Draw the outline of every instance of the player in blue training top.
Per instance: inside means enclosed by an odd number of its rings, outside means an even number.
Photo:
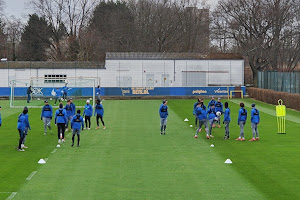
[[[59,108],[55,113],[55,124],[57,125],[58,131],[58,143],[65,142],[65,136],[64,138],[65,133],[65,129],[67,121],[67,116],[66,112],[63,108],[63,104],[61,103],[60,103]]]
[[[168,112],[167,100],[163,100],[162,104],[160,105],[159,112],[160,117],[161,121],[161,135],[165,134],[167,122]]]
[[[96,115],[96,119],[97,125],[96,129],[97,129],[101,128],[99,126],[99,120],[100,118],[103,126],[103,129],[106,129],[105,124],[103,120],[104,113],[104,109],[99,99],[97,99],[97,103],[95,107],[94,116]]]
[[[20,138],[19,140],[18,151],[24,151],[23,147],[24,148],[28,148],[24,146],[24,143],[22,146],[22,142],[23,143],[26,136],[27,135],[26,130],[30,129],[31,130],[28,117],[28,108],[26,107],[24,107],[23,112],[19,115],[18,119],[17,128],[19,132]]]
[[[65,107],[64,108],[66,111],[67,116],[66,114],[67,120],[66,127],[66,131],[68,131],[68,126],[70,121],[71,123],[72,118],[74,115],[73,109],[71,105],[71,101],[69,100],[67,100],[67,103]]]
[[[98,101],[99,99],[101,103],[101,90],[99,84],[95,90],[95,93]]]
[[[2,109],[0,105],[0,128],[2,126],[2,122],[1,113],[1,109]]]
[[[197,100],[198,101],[194,103],[193,110],[193,114],[195,117],[195,129],[197,129],[197,126],[198,118],[196,113],[196,109],[199,102],[200,104],[201,100],[199,97]]]
[[[67,95],[69,88],[68,89],[67,84],[65,84],[65,85],[62,89],[63,96],[63,100],[67,101]]]
[[[257,140],[258,142],[259,138],[258,125],[260,122],[260,116],[259,111],[255,106],[255,104],[252,104],[251,117],[251,125],[253,137],[248,141],[253,141]],[[256,139],[255,137],[256,135]]]
[[[91,121],[90,119],[93,113],[93,109],[91,105],[90,104],[90,100],[87,100],[86,102],[85,109],[83,115],[84,118],[85,116],[85,124],[87,129],[90,130],[91,125]]]
[[[230,115],[230,110],[228,106],[228,102],[225,102],[225,108],[224,117],[223,124],[225,124],[225,135],[224,139],[228,139],[230,138],[229,133],[229,125],[231,120]]]
[[[76,113],[76,105],[73,103],[73,99],[72,98],[68,99],[70,100],[70,104],[72,108],[72,112],[74,116]]]
[[[47,126],[51,132],[52,132],[51,128],[50,123],[52,119],[53,113],[52,106],[50,105],[49,104],[47,100],[44,101],[45,104],[43,108],[42,107],[41,120],[43,121],[44,125],[44,135],[47,135]]]
[[[197,105],[195,112],[195,114],[196,114],[199,121],[199,127],[196,132],[195,137],[196,139],[199,132],[201,132],[201,129],[202,125],[205,125],[206,134],[206,138],[209,139],[209,135],[207,127],[207,118],[206,111],[202,105],[203,104],[202,102],[198,102]]]
[[[209,102],[207,107],[208,107],[209,110],[211,107],[211,106],[215,105],[216,101],[214,100],[214,96],[212,96],[210,101]]]
[[[244,107],[244,103],[240,103],[240,107],[241,107],[239,111],[238,120],[238,124],[240,127],[240,134],[239,138],[235,139],[241,141],[245,141],[244,131],[244,127],[246,123],[247,117],[247,111]]]
[[[214,126],[214,124],[218,119],[216,115],[215,106],[213,105],[207,110],[208,120],[210,125],[209,130],[209,137],[213,138],[214,136],[212,134],[212,129]]]
[[[77,147],[79,147],[80,139],[80,135],[81,129],[83,132],[84,127],[83,118],[84,117],[80,116],[81,111],[79,110],[77,110],[77,114],[72,117],[71,126],[72,130],[73,128],[72,144],[71,146],[73,147],[74,145],[74,140],[76,134],[77,136]]]
[[[223,105],[221,101],[221,98],[218,98],[218,100],[215,104],[215,109],[216,113],[218,112],[222,112],[220,113],[223,114]],[[218,126],[220,129],[221,125],[220,127],[220,121],[221,115],[216,117],[218,118],[218,123],[219,124]]]
[[[54,105],[56,105],[57,101],[58,99],[60,103],[61,99],[62,91],[58,88],[56,88],[55,93],[55,101]]]

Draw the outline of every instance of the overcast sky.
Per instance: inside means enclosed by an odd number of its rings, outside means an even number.
[[[20,19],[25,22],[27,21],[29,13],[30,14],[32,14],[32,11],[29,6],[29,1],[31,0],[4,0],[4,1],[6,5],[5,10],[5,14],[8,18],[9,17],[12,15],[16,16],[15,17]],[[214,5],[216,4],[218,0],[206,0],[210,5]]]

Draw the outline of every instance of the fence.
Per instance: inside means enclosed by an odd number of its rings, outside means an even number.
[[[267,89],[271,89],[277,91],[293,93],[297,93],[300,94],[300,72],[284,72],[270,71],[267,71],[263,72],[258,72],[258,84],[257,84],[259,88]]]

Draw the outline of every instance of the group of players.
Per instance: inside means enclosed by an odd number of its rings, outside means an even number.
[[[90,130],[91,124],[91,118],[93,115],[93,108],[90,104],[90,100],[87,100],[82,117],[81,115],[81,110],[77,110],[72,98],[67,100],[67,103],[64,108],[62,101],[59,105],[59,109],[56,110],[54,120],[57,127],[58,143],[65,142],[65,131],[69,131],[69,123],[73,133],[72,140],[72,148],[74,145],[75,135],[77,135],[77,145],[79,148],[80,138],[80,132],[86,129]],[[18,117],[18,121],[17,128],[20,136],[19,141],[18,148],[17,146],[18,151],[26,151],[23,149],[28,148],[25,144],[26,137],[29,129],[31,130],[28,113],[28,108],[24,107],[23,111]],[[41,115],[41,119],[44,124],[44,135],[47,135],[47,128],[52,132],[51,123],[53,116],[53,111],[52,107],[46,99],[44,102],[45,104],[42,109]],[[103,119],[104,113],[104,109],[101,101],[98,97],[95,107],[94,114],[96,117],[97,126],[96,129],[100,129],[99,122],[100,118],[104,129],[106,128]],[[83,125],[85,120],[85,126]],[[0,120],[1,123],[1,117]]]
[[[205,126],[206,136],[207,139],[213,138],[212,132],[212,128],[215,127],[217,122],[219,129],[221,126],[221,115],[225,115],[224,116],[223,124],[225,125],[225,134],[224,139],[230,139],[229,130],[229,125],[231,120],[230,113],[230,109],[228,103],[229,102],[225,102],[225,109],[223,109],[223,104],[220,97],[216,102],[213,96],[212,96],[207,108],[204,104],[203,99],[199,98],[194,105],[193,110],[193,114],[195,117],[195,123],[196,133],[194,137],[197,138],[199,133],[202,129],[203,124]],[[252,133],[253,137],[248,141],[258,141],[259,139],[258,125],[260,122],[260,117],[259,110],[255,106],[255,104],[252,104],[251,117],[251,123]],[[240,103],[240,107],[238,115],[238,120],[237,122],[240,128],[240,136],[235,140],[240,141],[245,141],[244,127],[246,123],[247,119],[247,111],[245,107],[244,103]],[[161,120],[161,125],[160,127],[161,131],[160,135],[165,135],[166,127],[167,123],[168,111],[167,100],[164,100],[161,105],[159,109],[159,113]]]

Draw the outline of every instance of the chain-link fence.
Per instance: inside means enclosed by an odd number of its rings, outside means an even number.
[[[258,72],[258,86],[259,88],[270,89],[277,91],[287,92],[292,93],[296,93],[300,94],[300,72],[285,72],[269,71],[265,71],[263,72]]]

